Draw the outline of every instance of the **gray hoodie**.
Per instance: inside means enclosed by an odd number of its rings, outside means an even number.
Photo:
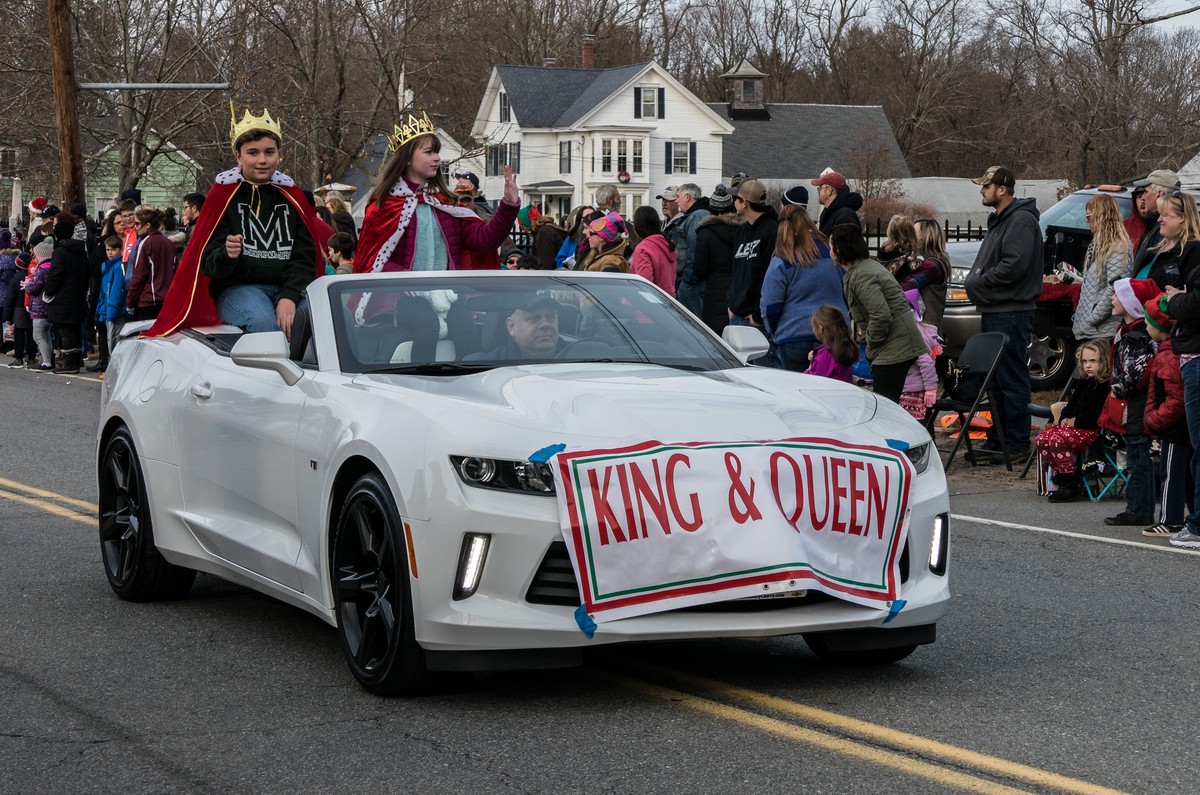
[[[1032,311],[1042,292],[1043,262],[1043,239],[1038,221],[1039,215],[1034,198],[1013,199],[1004,212],[992,213],[988,219],[988,231],[965,283],[968,298],[984,313]]]

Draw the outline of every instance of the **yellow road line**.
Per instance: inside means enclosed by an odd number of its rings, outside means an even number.
[[[21,492],[75,506],[94,513],[98,510],[95,503],[72,498],[56,493],[0,477],[0,487]]]
[[[779,736],[785,739],[803,743],[894,770],[944,786],[977,793],[1027,794],[1026,790],[1019,789],[943,767],[890,750],[874,747],[859,741],[840,738],[824,732],[800,726],[680,691],[614,674],[597,671],[598,675],[622,686],[691,710]]]
[[[84,515],[66,508],[40,500],[0,489],[0,499],[7,499],[32,506],[56,515],[96,527],[97,519],[95,515]]]
[[[657,666],[631,662],[623,658],[622,662],[656,676],[677,680],[720,697],[747,702],[757,707],[796,716],[808,722],[869,742],[885,744],[901,751],[937,759],[947,763],[970,768],[1024,783],[1082,795],[1122,795],[1119,791],[1018,763],[961,748],[810,706],[699,676]],[[673,699],[680,695],[674,691],[669,691]]]

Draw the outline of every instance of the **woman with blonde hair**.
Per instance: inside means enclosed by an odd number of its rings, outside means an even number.
[[[784,369],[803,372],[809,367],[810,353],[818,343],[811,319],[823,306],[829,305],[847,315],[842,285],[842,274],[831,258],[827,242],[803,205],[787,205],[780,213],[774,253],[763,281],[760,297],[760,310],[766,331],[775,343],[780,363]]]
[[[914,222],[906,215],[895,214],[889,221],[886,232],[886,238],[879,250],[878,261],[886,267],[896,276],[901,269],[911,266],[911,260],[917,245],[917,239]]]
[[[1085,208],[1086,222],[1094,235],[1084,258],[1080,298],[1073,319],[1072,331],[1077,340],[1112,339],[1122,320],[1112,314],[1113,282],[1127,276],[1132,265],[1133,249],[1117,203],[1110,194],[1098,194],[1088,201]]]
[[[909,264],[895,273],[902,291],[918,290],[923,308],[921,321],[932,326],[940,331],[944,312],[951,265],[946,249],[943,229],[937,221],[930,219],[919,219],[914,222],[915,238],[915,248]]]
[[[324,204],[332,217],[332,225],[337,231],[350,235],[356,243],[358,238],[357,227],[351,214],[349,206],[343,194],[338,191],[328,191],[324,197]]]
[[[1182,289],[1191,271],[1200,261],[1200,218],[1195,199],[1189,194],[1178,190],[1161,197],[1157,201],[1159,230],[1163,239],[1152,249],[1153,257],[1134,274],[1134,278],[1151,278],[1162,290],[1169,286]]]

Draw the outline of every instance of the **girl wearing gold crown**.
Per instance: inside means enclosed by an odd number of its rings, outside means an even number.
[[[280,161],[281,127],[267,112],[257,118],[247,111],[240,123],[231,118],[231,138],[237,166],[218,175],[202,207],[157,321],[143,336],[164,336],[183,328],[225,322],[251,332],[281,330],[289,337],[295,311],[309,282],[325,272],[312,207],[291,178],[277,170]]]
[[[470,208],[457,206],[441,174],[440,143],[426,114],[419,119],[410,115],[408,124],[396,128],[390,144],[394,154],[382,169],[367,205],[355,260],[355,272],[499,268],[497,249],[511,230],[519,209],[519,195],[515,176],[506,165],[504,195],[494,216],[485,224]]]

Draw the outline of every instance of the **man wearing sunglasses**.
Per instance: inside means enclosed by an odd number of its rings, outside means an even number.
[[[993,209],[987,220],[987,232],[965,284],[968,297],[981,311],[981,332],[1003,332],[1009,337],[988,390],[993,412],[1004,434],[1011,460],[1020,460],[1029,453],[1031,420],[1028,408],[1031,398],[1031,383],[1028,367],[1028,349],[1037,300],[1042,292],[1043,260],[1043,242],[1035,199],[1014,197],[1015,174],[1004,166],[993,166],[981,177],[973,180],[980,188],[982,204]],[[983,447],[984,451],[997,452],[1001,449],[994,425]]]
[[[1131,273],[1136,274],[1156,255],[1154,250],[1162,240],[1157,207],[1158,199],[1178,190],[1180,186],[1180,179],[1176,172],[1166,169],[1160,169],[1151,172],[1146,178],[1134,181],[1133,185],[1138,188],[1145,188],[1145,194],[1142,200],[1146,206],[1143,215],[1145,222],[1145,228],[1139,240],[1134,241],[1134,261]]]

